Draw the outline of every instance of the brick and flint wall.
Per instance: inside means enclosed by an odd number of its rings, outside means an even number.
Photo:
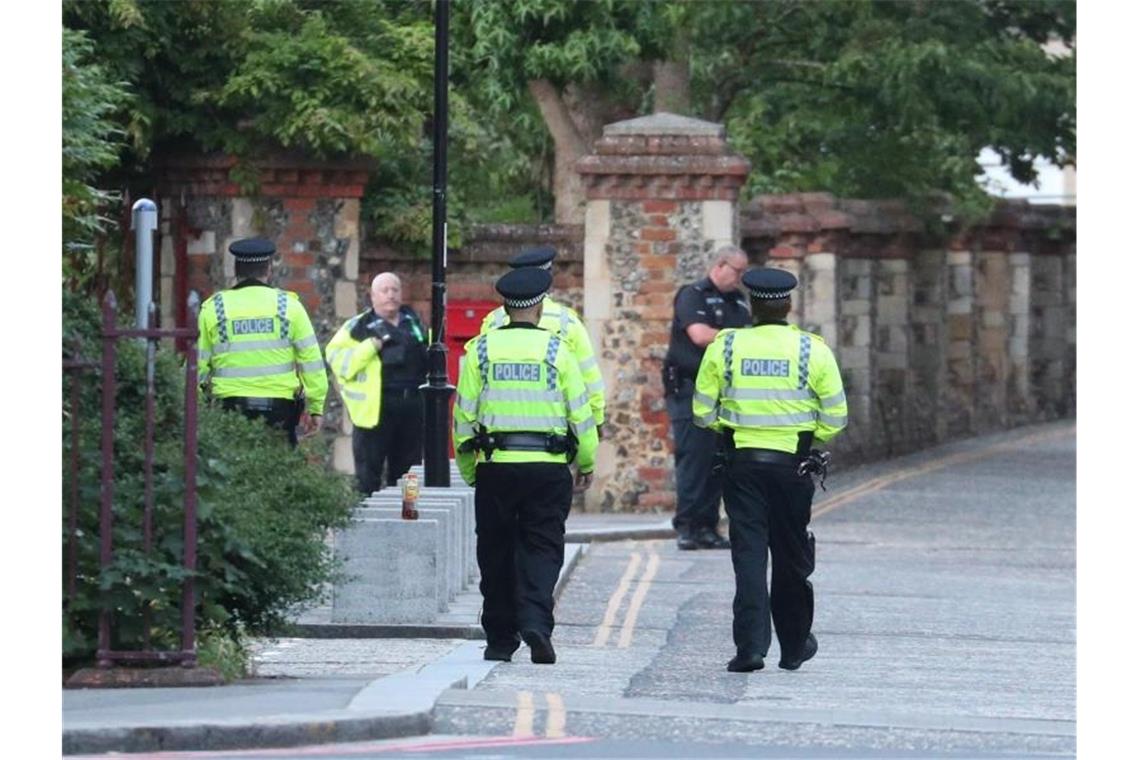
[[[307,310],[322,348],[346,319],[357,312],[360,247],[360,204],[370,165],[364,160],[323,161],[285,156],[265,158],[254,165],[259,183],[257,196],[246,194],[230,177],[236,162],[231,156],[169,156],[159,163],[158,192],[160,227],[159,293],[163,324],[183,323],[179,295],[195,290],[202,299],[234,283],[233,257],[227,253],[229,245],[237,239],[259,236],[275,241],[278,251],[269,279],[272,285],[296,292]],[[331,379],[326,405],[325,430],[335,432],[333,458],[336,468],[352,473],[350,425]]]
[[[582,158],[577,167],[584,176],[587,198],[584,249],[584,319],[591,335],[607,388],[607,424],[599,452],[594,486],[585,494],[588,511],[673,510],[674,500],[672,442],[659,371],[668,345],[674,295],[679,285],[703,277],[714,249],[739,239],[736,197],[750,167],[747,161],[727,149],[723,126],[669,114],[658,114],[606,126],[593,155]]]
[[[934,238],[899,202],[844,200],[822,192],[757,197],[740,208],[737,195],[750,166],[727,148],[722,125],[664,114],[608,125],[593,152],[578,163],[588,193],[585,226],[486,225],[469,232],[460,250],[448,252],[448,302],[499,301],[492,286],[510,257],[526,246],[549,243],[559,249],[552,295],[578,309],[589,329],[607,386],[607,423],[595,480],[584,505],[591,511],[672,511],[675,506],[672,443],[660,377],[677,287],[705,276],[709,255],[722,244],[736,242],[748,252],[751,264],[783,267],[799,277],[791,320],[823,336],[835,350],[846,384],[850,424],[833,446],[839,466],[912,451],[947,439],[1075,414],[1076,298],[1075,209],[1002,202],[987,221]],[[247,196],[230,179],[233,159],[196,156],[166,159],[158,176],[161,240],[158,288],[163,324],[180,324],[180,296],[194,289],[204,297],[233,282],[229,243],[256,234],[276,240],[280,254],[272,282],[301,295],[323,347],[344,320],[366,307],[370,278],[385,270],[403,278],[405,300],[429,320],[431,261],[360,240],[359,203],[368,174],[367,163],[279,157],[259,163],[260,195]],[[352,472],[350,426],[335,390],[330,390],[326,427],[335,437],[334,466]]]

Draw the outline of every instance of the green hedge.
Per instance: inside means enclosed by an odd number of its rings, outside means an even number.
[[[115,610],[114,648],[141,648],[144,610],[149,610],[155,648],[177,648],[180,634],[184,479],[183,436],[184,366],[168,340],[156,356],[156,400],[154,546],[149,556],[143,552],[143,448],[145,421],[145,352],[136,340],[118,342],[116,413],[114,436],[114,563],[104,572],[99,565],[100,444],[102,379],[98,370],[77,375],[65,373],[63,404],[63,652],[65,663],[90,659],[96,646],[98,610],[105,597]],[[326,442],[316,439],[290,450],[280,432],[239,415],[201,404],[198,419],[198,543],[196,624],[198,629],[267,634],[279,630],[291,608],[318,599],[322,585],[336,577],[336,568],[324,540],[330,529],[344,525],[357,498],[348,478],[325,467]],[[71,383],[78,377],[81,389],[79,411],[81,465],[79,474],[78,593],[73,601],[67,596],[70,493]],[[64,357],[101,358],[97,305],[65,293],[63,323]]]

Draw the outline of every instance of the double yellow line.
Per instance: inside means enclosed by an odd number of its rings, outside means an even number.
[[[942,457],[923,464],[899,470],[864,482],[849,490],[824,500],[814,506],[812,512],[812,517],[818,517],[865,495],[880,490],[893,483],[954,465],[985,458],[1000,452],[1023,447],[1027,445],[1072,435],[1074,431],[1074,426],[1067,426],[1060,429],[1034,433],[978,450],[962,452]]]
[[[628,648],[632,640],[638,616],[660,564],[660,556],[658,552],[658,542],[653,541],[646,544],[648,559],[641,577],[632,595],[616,644],[617,648]],[[606,647],[616,622],[617,614],[643,559],[641,552],[632,552],[625,570],[615,590],[609,600],[602,621],[598,627],[592,646],[597,647]]]
[[[535,737],[534,724],[536,712],[534,694],[530,691],[519,691],[518,696],[518,702],[515,725],[513,731],[513,737],[518,738]],[[544,735],[548,738],[561,738],[565,736],[566,712],[564,703],[560,694],[553,692],[546,692],[544,696],[546,701],[546,723]]]

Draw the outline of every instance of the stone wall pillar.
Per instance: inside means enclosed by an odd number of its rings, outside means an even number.
[[[252,196],[229,177],[237,162],[233,156],[169,156],[158,162],[161,247],[160,296],[165,324],[180,322],[175,282],[205,297],[233,283],[233,257],[227,254],[230,243],[243,237],[262,236],[275,241],[278,252],[270,277],[272,285],[296,292],[308,311],[322,349],[345,320],[361,309],[355,285],[358,274],[360,242],[360,202],[369,173],[366,160],[318,160],[285,156],[270,157],[255,162],[259,192]],[[340,471],[353,472],[349,423],[331,379],[324,426],[335,435],[332,464]]]
[[[837,361],[842,371],[848,405],[850,438],[847,445],[857,449],[873,448],[878,440],[872,433],[875,427],[872,363],[873,353],[872,333],[874,296],[873,261],[865,258],[843,258],[840,263],[840,277],[839,298],[843,308],[839,318],[838,338],[834,345]]]
[[[1009,376],[1007,390],[1007,397],[1010,415],[1015,422],[1024,423],[1034,416],[1036,406],[1031,392],[1029,359],[1030,311],[1030,297],[1031,253],[1020,251],[1009,254],[1010,282],[1009,309]]]
[[[975,431],[975,359],[976,355],[974,325],[975,294],[973,253],[969,250],[950,250],[945,254],[948,273],[945,314],[947,328],[946,359],[946,382],[942,388],[942,410],[948,436],[955,437],[967,435]]]
[[[583,267],[584,315],[607,386],[607,431],[599,452],[595,483],[587,494],[586,509],[593,511],[640,511],[672,509],[675,501],[671,433],[659,374],[668,342],[676,288],[704,276],[711,253],[722,244],[739,243],[737,196],[749,169],[748,161],[728,150],[722,125],[664,113],[607,125],[593,155],[581,159],[576,167],[583,176],[587,195]]]
[[[912,381],[918,397],[910,400],[913,410],[910,443],[914,449],[947,438],[947,417],[940,413],[938,400],[944,396],[946,379],[945,358],[948,332],[945,315],[945,307],[947,284],[946,253],[939,249],[925,249],[917,252],[913,265],[913,281],[911,293],[911,365],[913,372]]]

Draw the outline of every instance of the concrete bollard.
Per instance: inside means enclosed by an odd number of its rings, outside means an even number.
[[[447,600],[437,563],[447,553],[445,527],[436,520],[418,520],[414,521],[364,518],[353,520],[349,526],[334,536],[334,555],[344,561],[343,570],[349,579],[333,588],[331,622],[341,624],[418,623],[434,620],[439,612],[446,610]]]
[[[437,562],[437,571],[440,576],[439,581],[448,602],[463,588],[462,543],[463,538],[460,534],[460,518],[456,510],[443,505],[439,506],[418,502],[419,520],[436,520],[442,525],[446,537],[444,545],[446,549]],[[363,519],[401,519],[401,505],[385,499],[369,499],[365,506],[357,509],[353,515]]]

